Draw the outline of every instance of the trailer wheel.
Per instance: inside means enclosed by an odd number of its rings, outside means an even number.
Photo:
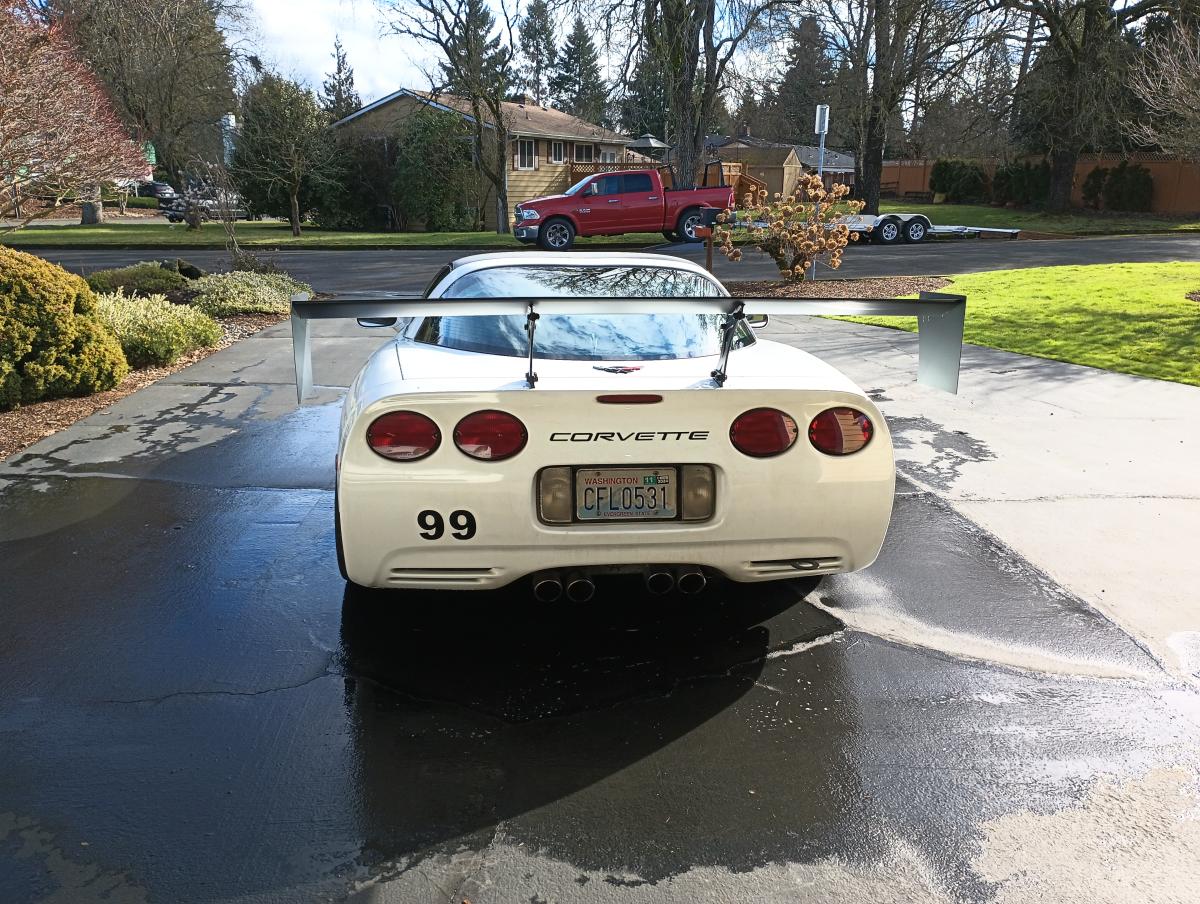
[[[893,245],[902,241],[902,224],[898,219],[892,218],[887,218],[880,222],[875,228],[873,234],[878,243],[886,245]]]
[[[570,249],[575,237],[575,231],[571,223],[564,218],[552,218],[540,228],[538,236],[538,243],[544,250],[555,251],[565,251]]]
[[[703,240],[695,234],[695,229],[702,225],[703,217],[699,208],[688,208],[679,217],[677,230],[680,240],[689,243],[697,243]]]
[[[921,243],[928,237],[929,231],[928,225],[924,219],[920,218],[913,218],[906,223],[903,232],[904,240],[909,243]]]

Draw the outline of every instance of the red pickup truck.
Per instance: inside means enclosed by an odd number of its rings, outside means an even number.
[[[731,208],[734,204],[733,189],[727,185],[674,190],[665,189],[662,174],[656,168],[603,173],[585,177],[562,194],[522,201],[515,206],[514,236],[523,243],[537,242],[543,249],[557,251],[570,249],[576,237],[659,231],[670,241],[696,242],[695,228],[702,223],[701,207]]]

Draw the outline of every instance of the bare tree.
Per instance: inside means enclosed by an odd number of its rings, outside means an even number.
[[[514,14],[504,0],[499,3],[500,23],[483,0],[378,0],[388,17],[388,25],[394,33],[411,37],[440,51],[441,58],[439,74],[429,74],[434,96],[448,92],[458,99],[457,109],[468,116],[472,131],[477,165],[484,178],[495,188],[497,209],[497,233],[506,233],[510,230],[506,173],[509,157],[509,120],[505,108],[506,96],[519,80],[515,71]]]
[[[120,114],[137,138],[154,143],[160,163],[178,180],[193,157],[221,158],[221,116],[234,110],[233,54],[222,29],[222,23],[240,18],[242,0],[39,0],[51,18],[68,30],[110,92]]]
[[[96,194],[101,184],[121,180],[148,177],[150,168],[140,146],[129,138],[97,77],[58,31],[28,15],[28,7],[12,2],[0,6],[0,189],[0,220],[16,215],[18,228],[49,211],[20,206],[22,198],[37,197],[57,204],[67,197]]]
[[[1133,91],[1144,107],[1144,115],[1137,120],[1125,124],[1132,139],[1140,143],[1159,146],[1164,150],[1194,160],[1200,160],[1200,29],[1177,25],[1169,35],[1149,43],[1131,73],[1130,83]]]
[[[658,62],[667,100],[667,131],[674,145],[672,160],[678,187],[692,187],[704,163],[704,136],[713,121],[732,61],[743,50],[769,35],[772,16],[780,16],[787,0],[610,0],[605,23],[611,39],[623,32],[627,40],[626,72],[635,58],[645,54]]]

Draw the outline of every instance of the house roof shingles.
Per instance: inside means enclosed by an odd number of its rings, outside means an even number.
[[[628,137],[561,111],[531,103],[503,102],[503,112],[508,121],[511,134],[571,140],[581,140],[624,145],[630,141]],[[457,96],[409,89],[402,89],[367,105],[333,125],[342,125],[369,111],[380,108],[401,97],[408,96],[470,118],[470,106],[468,101]]]

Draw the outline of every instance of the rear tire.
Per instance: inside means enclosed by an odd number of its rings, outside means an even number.
[[[575,230],[570,221],[560,217],[551,219],[539,229],[538,238],[538,245],[545,250],[552,251],[565,251],[570,249],[573,244],[576,235]]]
[[[913,244],[921,243],[928,237],[929,231],[928,224],[921,218],[913,218],[904,224],[903,234],[905,242]]]
[[[695,234],[695,229],[703,224],[703,217],[699,208],[688,208],[682,212],[678,220],[677,231],[680,240],[689,243],[698,243],[704,240]]]
[[[874,237],[877,243],[885,245],[893,245],[897,244],[903,240],[902,229],[902,224],[898,219],[892,218],[888,218],[879,223],[874,230]]]

